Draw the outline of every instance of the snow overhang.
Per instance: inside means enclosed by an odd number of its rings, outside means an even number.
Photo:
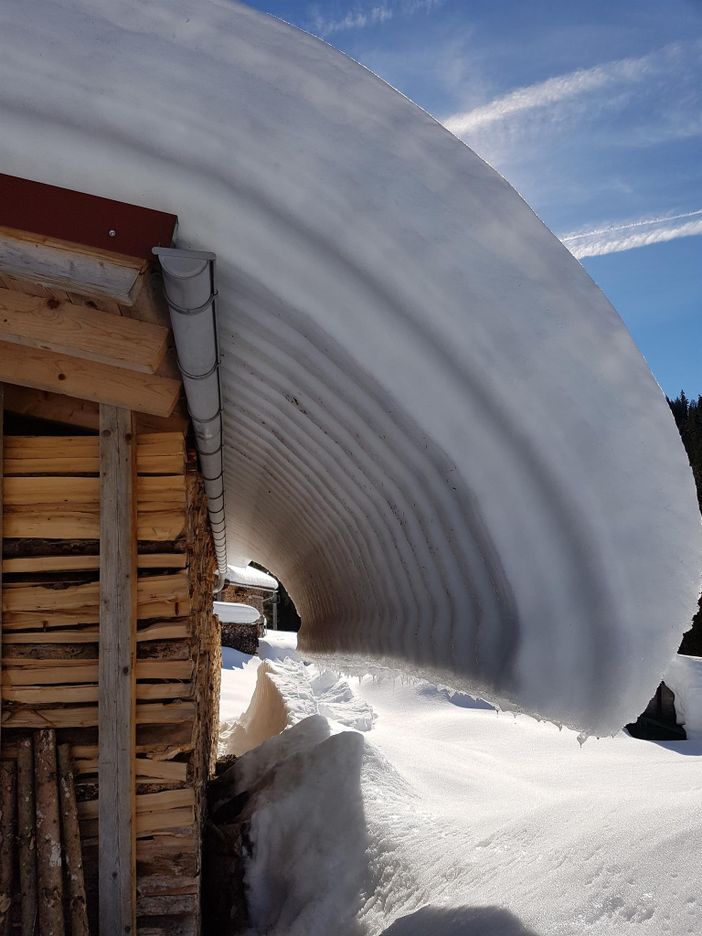
[[[282,579],[302,616],[301,646],[306,653],[335,653],[338,665],[366,667],[368,658],[398,666],[591,732],[613,732],[642,711],[696,609],[702,564],[702,538],[692,476],[665,399],[617,314],[577,262],[502,177],[423,111],[353,61],[313,37],[238,4],[149,3],[87,8],[81,0],[6,0],[0,41],[0,157],[5,171],[178,212],[181,243],[217,252],[228,558],[239,567],[254,559]],[[51,44],[35,24],[50,23]],[[109,34],[109,67],[100,53]]]

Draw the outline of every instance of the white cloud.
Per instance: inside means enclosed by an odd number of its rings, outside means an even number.
[[[466,112],[452,115],[444,120],[444,125],[453,133],[460,136],[520,112],[555,104],[564,100],[599,89],[613,82],[631,83],[642,80],[653,72],[665,67],[685,53],[686,45],[682,43],[674,43],[641,57],[622,59],[602,64],[586,69],[581,69],[534,84],[516,89],[486,104]]]
[[[356,6],[337,18],[331,18],[323,15],[318,7],[314,7],[307,28],[312,32],[325,37],[344,30],[361,29],[386,22],[400,15],[410,15],[421,12],[429,13],[443,5],[446,0],[398,0],[394,2],[371,5]]]
[[[560,239],[576,258],[581,258],[605,255],[610,253],[626,251],[644,246],[702,234],[702,209],[688,212],[613,224],[588,231],[573,232],[563,235]]]

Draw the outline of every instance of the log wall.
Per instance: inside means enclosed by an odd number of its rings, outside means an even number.
[[[196,934],[200,929],[200,847],[204,784],[213,769],[218,719],[220,658],[219,635],[212,612],[213,555],[204,492],[193,455],[187,455],[182,433],[141,434],[137,441],[138,602],[136,692],[136,758],[137,902],[138,932],[146,936],[169,933]],[[16,437],[5,437],[5,477],[2,608],[2,759],[14,761],[21,739],[41,728],[56,728],[57,744],[68,744],[74,767],[91,928],[97,933],[98,714],[99,514],[98,436]]]

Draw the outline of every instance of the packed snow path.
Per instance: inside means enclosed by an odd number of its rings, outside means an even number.
[[[246,785],[268,769],[275,785],[260,796],[251,829],[252,849],[246,875],[254,933],[284,936],[430,936],[699,936],[701,914],[702,832],[696,818],[702,805],[702,741],[655,744],[624,735],[579,744],[574,732],[526,717],[497,713],[484,704],[426,683],[365,679],[353,682],[346,712],[352,720],[361,706],[374,713],[364,732],[348,732],[343,723],[344,705],[337,707],[337,722],[316,712],[309,690],[320,674],[296,658],[280,660],[293,651],[294,639],[272,633],[261,645],[268,662],[231,657],[223,672],[225,691],[239,686],[240,698],[223,702],[225,717],[231,718],[253,690],[256,669],[269,690],[255,695],[246,720],[273,727],[284,709],[289,727],[239,760]]]
[[[180,245],[216,251],[225,426],[225,482],[230,564],[240,566],[256,558],[285,582],[305,622],[301,640],[308,651],[390,659],[426,675],[438,670],[455,684],[596,734],[615,731],[645,706],[697,605],[702,539],[691,474],[664,397],[617,315],[581,267],[501,177],[428,115],[359,65],[312,36],[227,0],[3,0],[0,12],[0,168],[4,172],[177,213]]]

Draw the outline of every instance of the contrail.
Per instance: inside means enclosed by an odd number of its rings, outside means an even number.
[[[670,226],[663,226],[647,231],[638,231],[628,236],[620,237],[603,237],[597,232],[589,232],[594,239],[571,246],[569,243],[564,243],[576,258],[590,257],[625,251],[656,243],[671,241],[680,238],[698,235],[702,234],[702,218],[681,224]],[[632,224],[605,229],[605,233],[617,230],[625,230],[636,226]],[[581,238],[589,235],[574,235]],[[701,214],[702,212],[695,212],[690,214]]]
[[[698,209],[693,211],[647,219],[643,219],[635,221],[622,223],[588,231],[564,235],[559,238],[564,244],[573,240],[591,237],[602,234],[608,234],[612,232],[678,220],[702,215],[702,209]]]
[[[613,81],[635,81],[640,80],[671,58],[683,52],[687,43],[673,43],[640,57],[616,60],[551,78],[535,84],[518,88],[484,105],[465,112],[451,115],[442,122],[452,133],[461,136],[486,124],[501,120],[515,113],[555,103],[565,99],[597,89]]]

